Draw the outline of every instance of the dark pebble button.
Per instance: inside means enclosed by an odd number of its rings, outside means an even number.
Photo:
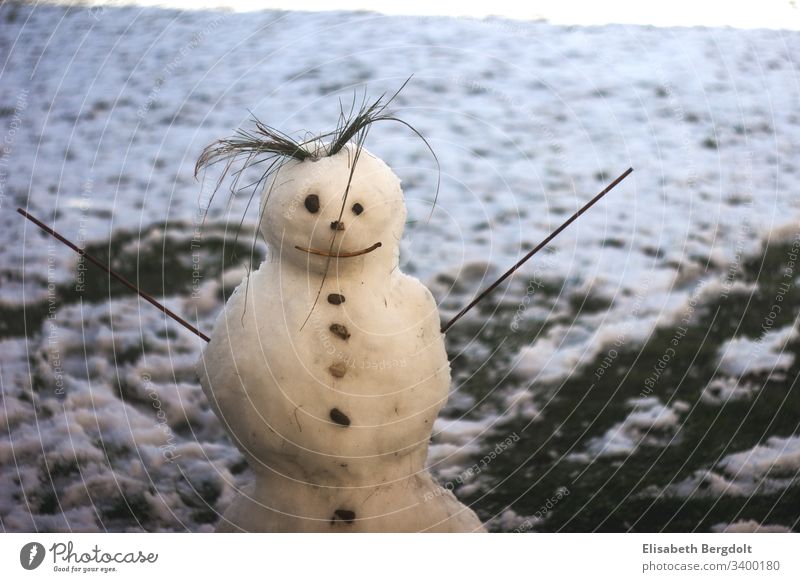
[[[315,213],[319,212],[320,204],[318,195],[314,194],[310,194],[305,198],[304,202],[305,208],[311,213]]]
[[[331,374],[333,376],[337,378],[341,378],[345,376],[347,368],[344,362],[337,362],[329,366],[328,370]]]
[[[332,293],[327,296],[327,299],[329,303],[335,305],[339,305],[345,302],[345,298],[344,296],[340,294],[336,294]]]
[[[346,327],[342,324],[334,323],[328,328],[332,333],[342,339],[345,340],[349,339],[350,335]]]
[[[331,409],[329,414],[331,419],[336,423],[343,426],[349,426],[351,423],[349,417],[342,412],[337,408]]]
[[[351,510],[342,509],[338,509],[334,511],[334,516],[331,521],[339,520],[344,521],[349,524],[352,524],[356,517],[356,513]]]

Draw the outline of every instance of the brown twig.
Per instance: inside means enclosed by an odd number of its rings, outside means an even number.
[[[508,270],[498,279],[483,291],[446,324],[441,329],[442,333],[446,332],[447,330],[480,301],[491,293],[504,281],[518,269],[528,260],[546,245],[599,200],[616,186],[632,172],[634,168],[629,168],[604,189],[580,209]]]
[[[133,291],[164,313],[207,342],[209,342],[210,338],[176,314],[167,308],[151,296],[138,288],[138,287],[97,259],[75,245],[67,239],[21,208],[17,208],[17,212],[32,222],[41,229],[55,238],[70,248],[77,253],[105,271],[121,283]]]
[[[323,249],[319,249],[309,248],[298,245],[295,246],[295,249],[314,255],[336,258],[345,258],[361,256],[371,252],[382,246],[382,242],[376,242],[376,243],[366,248],[357,251],[347,252],[343,252],[327,251]]]

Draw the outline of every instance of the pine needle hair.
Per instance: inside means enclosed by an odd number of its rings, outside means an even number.
[[[387,109],[410,81],[411,76],[389,97],[386,92],[372,102],[367,101],[366,91],[359,101],[355,92],[348,108],[340,101],[338,122],[333,130],[299,140],[261,121],[251,112],[252,129],[238,129],[233,136],[216,141],[204,148],[195,166],[195,179],[208,168],[217,164],[224,164],[223,169],[217,180],[208,202],[208,207],[225,181],[231,176],[230,200],[239,192],[250,190],[248,201],[236,234],[237,241],[247,213],[254,199],[272,177],[279,173],[284,164],[293,161],[312,161],[336,155],[352,143],[354,147],[346,149],[349,157],[350,173],[343,197],[338,219],[340,222],[344,213],[355,168],[370,129],[377,122],[389,121],[403,125],[415,134],[423,142],[435,161],[437,168],[437,181],[431,214],[437,202],[441,180],[441,167],[437,156],[427,139],[413,126]],[[240,181],[245,171],[253,167],[264,168],[254,181],[240,188]],[[302,326],[307,323],[316,305],[327,276],[331,261],[329,257],[314,304]],[[266,204],[262,204],[257,227],[260,226]],[[266,196],[267,200],[275,184],[274,180]],[[251,251],[251,260],[255,250],[255,237]],[[333,250],[334,238],[329,250]]]

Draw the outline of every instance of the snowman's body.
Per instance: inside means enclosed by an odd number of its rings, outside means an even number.
[[[344,212],[340,215],[355,153],[347,148],[338,154],[315,161],[291,162],[278,172],[262,196],[262,230],[273,256],[236,289],[217,322],[198,369],[202,385],[218,415],[256,474],[254,489],[241,493],[226,511],[219,530],[227,531],[473,531],[482,529],[475,514],[435,483],[424,467],[433,423],[448,395],[450,376],[436,304],[429,291],[419,281],[398,270],[399,242],[406,217],[399,181],[385,164],[362,149],[351,180]]]

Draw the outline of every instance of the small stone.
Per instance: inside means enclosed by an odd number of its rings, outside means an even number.
[[[334,323],[328,329],[335,335],[344,340],[349,340],[350,335],[346,327],[342,324]]]
[[[334,522],[338,520],[346,522],[348,524],[352,524],[356,517],[356,513],[351,510],[342,509],[338,509],[334,511],[334,515],[330,522]]]
[[[345,302],[345,298],[344,295],[332,293],[327,296],[328,303],[335,305],[339,305]]]
[[[348,427],[351,423],[350,418],[338,409],[338,408],[334,408],[330,410],[329,417],[336,423],[343,426]]]
[[[333,364],[328,368],[330,374],[337,378],[342,378],[346,374],[347,368],[344,362],[337,362]]]
[[[310,213],[318,213],[320,206],[319,198],[317,194],[311,194],[306,197],[304,201],[304,205]]]

